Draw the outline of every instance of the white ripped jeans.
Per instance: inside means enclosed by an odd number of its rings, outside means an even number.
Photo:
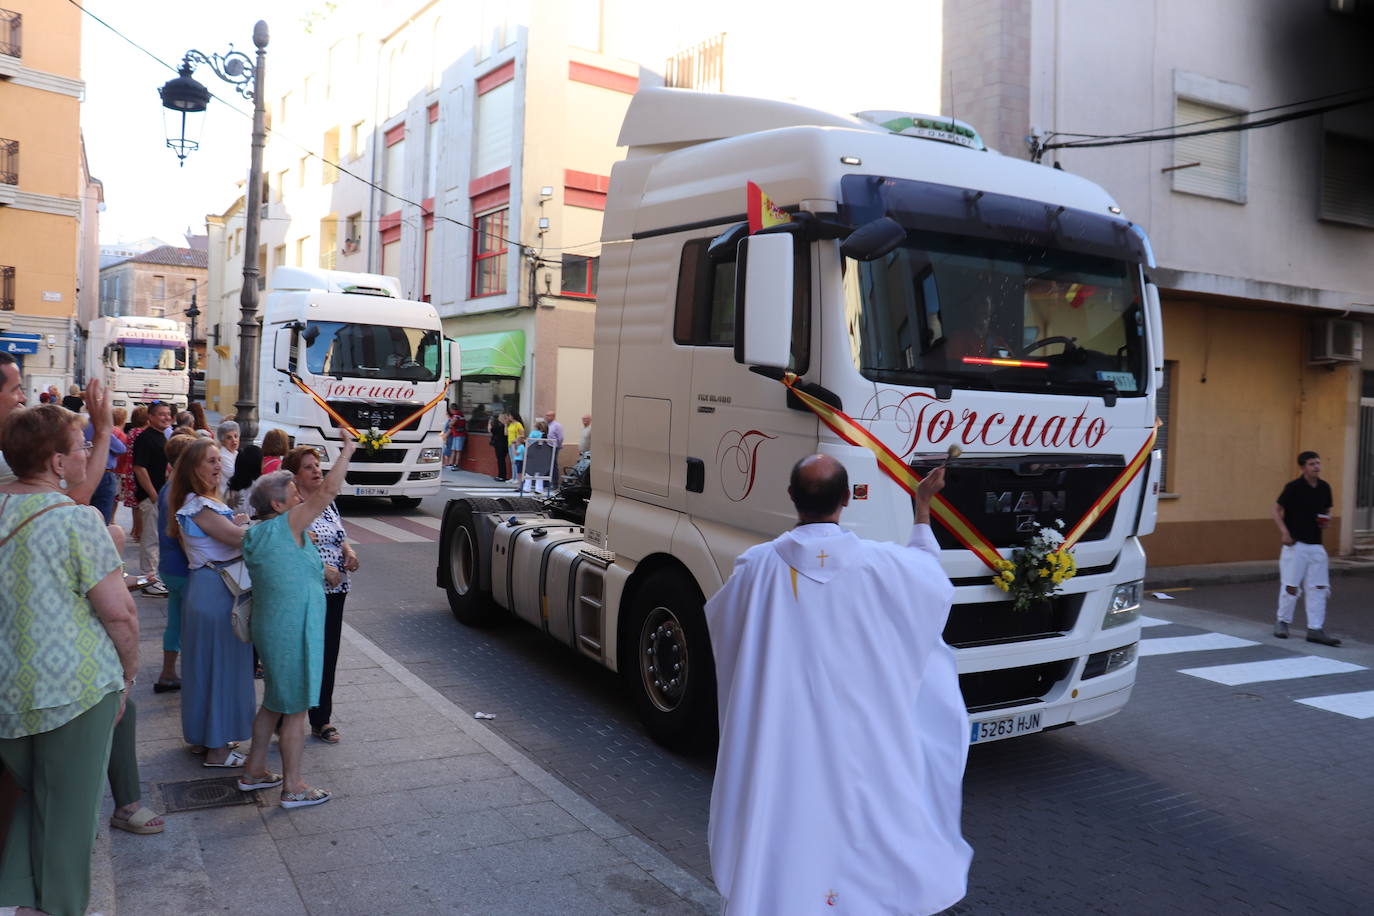
[[[1278,620],[1291,624],[1299,594],[1304,594],[1308,630],[1323,629],[1327,603],[1330,591],[1327,553],[1321,544],[1298,543],[1282,546],[1280,561],[1281,586],[1279,596],[1277,615]]]

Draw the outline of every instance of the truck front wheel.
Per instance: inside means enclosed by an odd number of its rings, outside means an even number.
[[[440,543],[440,562],[446,566],[441,572],[441,580],[445,587],[451,611],[456,619],[468,626],[480,627],[491,623],[497,615],[498,608],[489,591],[482,588],[482,566],[491,560],[485,553],[480,535],[480,514],[500,511],[494,500],[474,498],[457,500],[445,514]]]
[[[650,575],[635,592],[621,636],[620,671],[640,718],[655,741],[665,746],[681,750],[693,749],[713,739],[717,724],[714,662],[703,610],[704,601],[696,584],[673,570],[661,570]]]

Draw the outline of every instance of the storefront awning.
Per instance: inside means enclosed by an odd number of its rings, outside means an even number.
[[[461,350],[462,364],[462,376],[466,378],[485,376],[518,377],[522,376],[525,351],[525,334],[520,330],[505,331],[473,335],[457,338]]]

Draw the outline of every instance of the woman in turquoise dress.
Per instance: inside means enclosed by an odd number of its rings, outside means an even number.
[[[326,790],[306,784],[300,774],[308,709],[318,703],[323,662],[325,603],[323,565],[317,549],[306,532],[314,520],[332,503],[343,483],[356,442],[346,440],[319,490],[302,499],[290,471],[277,471],[259,478],[249,496],[259,520],[243,537],[243,556],[252,578],[252,638],[264,670],[265,690],[262,705],[253,722],[253,744],[238,787],[245,791],[282,785],[281,806],[291,808],[322,804],[331,798]],[[271,735],[279,720],[283,774],[272,773],[266,766]]]

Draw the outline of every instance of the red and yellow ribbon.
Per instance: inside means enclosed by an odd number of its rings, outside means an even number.
[[[291,373],[290,377],[293,382],[331,417],[335,420],[340,427],[361,441],[363,437],[361,433],[299,377]],[[387,439],[412,421],[426,413],[441,401],[447,394],[450,381],[446,379],[437,396],[425,405],[406,417],[382,434]]]
[[[867,447],[875,456],[880,469],[913,497],[922,478],[879,439],[847,415],[800,389],[795,374],[787,372],[781,380],[786,387],[842,439],[852,445]],[[932,501],[931,512],[961,544],[970,550],[995,573],[1006,565],[996,547],[961,513],[939,494]],[[1156,440],[1157,432],[1152,429],[1145,443],[1114,481],[1070,531],[1060,549],[1068,551],[1120,496],[1144,466]]]

